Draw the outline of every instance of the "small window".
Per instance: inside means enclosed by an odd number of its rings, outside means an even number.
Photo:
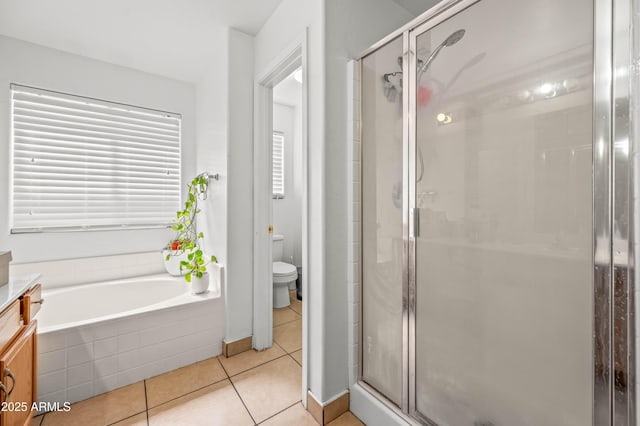
[[[279,199],[284,197],[285,188],[284,187],[284,134],[277,132],[273,132],[272,161],[272,178],[273,198]]]
[[[68,230],[142,228],[166,226],[175,220],[175,211],[180,207],[180,137],[181,115],[17,85],[11,85],[12,170],[11,233]]]

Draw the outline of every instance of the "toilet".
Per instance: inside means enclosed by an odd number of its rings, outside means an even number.
[[[273,308],[282,308],[290,305],[289,294],[289,289],[294,288],[298,276],[296,266],[283,262],[284,242],[284,235],[273,235],[272,242],[273,278],[272,276],[273,286]]]

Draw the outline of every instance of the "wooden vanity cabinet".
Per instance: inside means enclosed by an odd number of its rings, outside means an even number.
[[[21,426],[28,425],[35,413],[32,409],[33,404],[36,400],[37,392],[37,336],[36,332],[37,322],[33,318],[40,305],[40,285],[38,284],[28,290],[0,313],[0,426]],[[32,309],[35,303],[36,309]]]
[[[6,351],[0,355],[0,379],[7,391],[0,391],[3,408],[0,412],[0,424],[4,426],[24,425],[29,423],[34,414],[31,409],[36,396],[36,359],[37,355],[36,344],[36,321],[32,321],[28,326],[23,327],[23,329]]]

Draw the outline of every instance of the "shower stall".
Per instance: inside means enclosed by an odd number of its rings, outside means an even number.
[[[631,18],[639,19],[632,2],[576,0],[460,0],[443,2],[370,48],[358,59],[361,183],[361,253],[362,277],[359,339],[358,384],[411,423],[460,426],[505,425],[636,425],[634,278],[634,149],[629,114],[631,89],[640,61],[632,68]]]

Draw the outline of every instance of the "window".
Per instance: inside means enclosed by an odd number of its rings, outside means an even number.
[[[277,199],[284,198],[284,134],[277,132],[273,132],[272,157],[272,179],[273,197]]]
[[[180,115],[12,84],[11,89],[12,166],[11,233],[91,229],[140,228],[165,226],[175,220],[175,213],[180,206]]]

